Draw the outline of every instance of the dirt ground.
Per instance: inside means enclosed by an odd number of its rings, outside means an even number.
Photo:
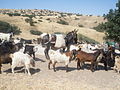
[[[94,72],[90,72],[92,71],[88,70],[89,66],[89,64],[86,65],[84,70],[77,70],[76,67],[76,63],[77,62],[73,61],[69,64],[69,72],[66,73],[65,68],[63,63],[57,64],[56,65],[57,72],[54,72],[51,65],[51,70],[48,70],[47,65],[48,65],[48,61],[46,60],[44,56],[40,56],[37,52],[36,57],[36,64],[35,68],[33,68],[31,67],[30,71],[31,69],[32,76],[30,76],[24,73],[24,68],[20,66],[15,69],[15,74],[13,74],[11,73],[10,64],[4,64],[2,68],[2,74],[0,74],[0,90],[120,90],[120,74],[116,73],[112,70],[108,70],[108,71],[103,70],[103,66],[104,65],[100,64],[100,69]]]

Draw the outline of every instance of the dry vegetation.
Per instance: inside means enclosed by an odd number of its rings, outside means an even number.
[[[85,15],[80,16],[74,15],[76,14],[70,15],[66,15],[66,14],[63,16],[57,15],[56,17],[55,15],[51,16],[37,16],[33,17],[33,21],[37,23],[34,23],[35,26],[30,26],[28,22],[27,24],[25,21],[25,19],[29,17],[17,16],[13,16],[11,17],[7,15],[0,14],[0,19],[1,21],[5,21],[15,25],[19,27],[20,28],[22,32],[21,35],[17,36],[18,37],[23,37],[27,39],[31,39],[36,38],[39,36],[32,35],[30,34],[30,30],[38,30],[38,31],[51,33],[58,32],[63,32],[65,33],[71,31],[75,29],[79,29],[78,33],[82,34],[86,36],[99,42],[103,42],[103,37],[105,36],[104,33],[97,32],[96,30],[92,29],[94,27],[98,25],[99,23],[107,21],[102,17],[98,16],[83,16]],[[60,19],[65,21],[69,23],[69,25],[63,25],[56,22],[60,20]]]

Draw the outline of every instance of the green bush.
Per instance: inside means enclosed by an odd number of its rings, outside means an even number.
[[[23,17],[27,17],[32,18],[36,16],[34,15],[29,15],[25,14],[27,15],[22,15]]]
[[[16,26],[14,25],[10,25],[10,24],[6,22],[0,21],[0,32],[7,33],[11,33],[12,31],[15,35],[19,35],[21,33],[20,29]]]
[[[43,33],[40,31],[34,30],[30,30],[30,33],[34,35],[41,35]]]
[[[12,16],[21,16],[21,14],[17,13],[7,13],[7,15]]]
[[[81,14],[76,14],[76,16],[84,16]]]
[[[61,21],[57,21],[57,23],[65,25],[69,25],[69,23],[61,19],[59,20]]]
[[[97,26],[92,28],[99,32],[104,32],[106,29],[106,24],[102,23]]]
[[[30,26],[36,26],[33,24],[37,22],[34,22],[32,18],[26,18],[25,21],[26,22],[30,24]]]
[[[48,20],[50,20],[50,18],[45,19]]]
[[[38,20],[40,22],[44,22],[42,20]]]
[[[84,26],[80,24],[81,25],[77,25],[80,27],[84,27]]]
[[[54,34],[64,34],[61,32],[54,32]]]

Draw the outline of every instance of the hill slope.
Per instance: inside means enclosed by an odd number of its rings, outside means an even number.
[[[69,32],[75,29],[78,29],[78,33],[82,34],[86,36],[99,42],[103,42],[103,37],[105,36],[104,33],[102,33],[98,32],[93,29],[92,28],[102,22],[104,22],[106,21],[102,18],[104,17],[92,16],[77,16],[75,15],[63,17],[57,16],[36,16],[32,19],[37,23],[33,23],[36,25],[34,26],[30,26],[28,22],[27,24],[25,21],[25,19],[29,17],[17,16],[13,16],[11,17],[7,15],[0,14],[0,20],[3,21],[10,22],[8,23],[13,24],[17,26],[21,29],[22,32],[21,35],[17,36],[18,37],[22,37],[28,39],[33,39],[38,37],[39,36],[31,35],[29,31],[32,30],[36,30],[44,32],[52,33],[57,32],[65,32],[63,33]],[[65,25],[59,24],[56,22],[60,20],[61,19],[69,23],[69,25]],[[80,26],[78,25],[82,25],[82,27]]]

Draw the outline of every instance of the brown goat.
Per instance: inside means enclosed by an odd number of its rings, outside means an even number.
[[[12,42],[8,42],[6,41],[1,44],[0,45],[0,72],[1,74],[1,70],[2,64],[9,63],[13,62],[12,61],[10,57],[10,54],[15,52],[16,48],[14,43]]]
[[[10,54],[3,54],[5,55],[1,55],[0,58],[0,73],[1,75],[1,70],[2,64],[10,63],[11,64],[12,63],[12,59],[10,58]]]
[[[103,56],[99,54],[102,54],[100,50],[98,50],[94,53],[87,53],[83,51],[78,51],[77,55],[76,53],[77,63],[77,69],[81,68],[80,63],[87,62],[91,62],[91,70],[93,73],[95,65],[97,62],[96,61],[99,55],[101,56]]]

